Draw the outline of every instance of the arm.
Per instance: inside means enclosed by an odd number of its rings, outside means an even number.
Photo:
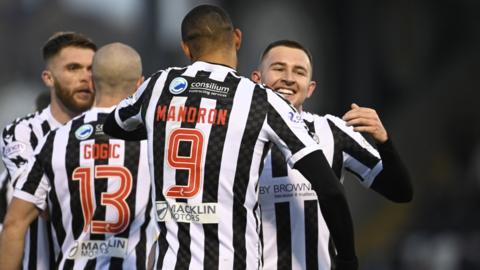
[[[148,99],[156,80],[161,73],[157,73],[153,77],[146,80],[137,90],[133,95],[121,101],[115,109],[108,116],[104,123],[103,128],[104,132],[110,136],[129,141],[135,141],[147,139],[147,134],[141,115],[143,101]]]
[[[340,182],[336,177],[334,173],[320,149],[320,145],[315,141],[301,117],[296,117],[298,113],[292,108],[282,99],[267,89],[266,93],[269,99],[270,105],[268,109],[266,123],[269,128],[266,128],[270,141],[274,142],[282,152],[288,162],[295,169],[299,170],[303,175],[311,184],[317,195],[321,210],[334,242],[337,249],[337,255],[335,259],[337,268],[346,270],[359,268],[355,252],[353,228],[353,224],[348,205]]]
[[[408,202],[412,200],[413,196],[413,189],[410,176],[406,168],[394,146],[376,111],[370,108],[360,107],[353,103],[350,110],[341,118],[346,122],[347,126],[353,126],[354,131],[369,133],[375,141],[382,161],[383,167],[382,171],[376,176],[371,186],[372,189],[389,199],[395,202]]]
[[[347,201],[346,200],[343,188],[331,169],[321,151],[314,151],[301,159],[295,163],[294,168],[300,171],[310,182],[317,195],[322,213],[324,217],[337,250],[337,254],[335,262],[338,269],[358,269],[358,264],[355,252],[353,224]]]
[[[410,202],[413,197],[413,189],[410,177],[408,172],[400,157],[395,149],[391,139],[381,144],[377,144],[378,150],[382,159],[383,167],[382,171],[376,177],[371,186],[372,189],[389,199],[395,202]]]
[[[0,264],[3,269],[19,269],[21,264],[24,246],[24,238],[29,225],[33,220],[39,216],[39,211],[34,204],[17,198],[13,198],[5,218],[4,227],[0,237]]]
[[[0,152],[2,156],[2,160],[8,173],[11,182],[15,181],[25,168],[28,159],[34,155],[34,150],[30,141],[33,139],[38,139],[32,129],[24,120],[19,122],[15,122],[5,128],[2,133],[2,138],[0,142]]]
[[[115,119],[115,111],[114,111],[109,114],[104,123],[103,129],[105,133],[113,137],[120,138],[124,140],[131,141],[135,141],[147,139],[147,137],[146,130],[142,127],[140,127],[132,131],[127,131],[121,128],[117,123]]]

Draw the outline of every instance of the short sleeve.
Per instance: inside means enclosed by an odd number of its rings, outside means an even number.
[[[357,177],[361,184],[369,188],[375,178],[383,169],[383,164],[379,153],[362,135],[362,134],[353,130],[353,127],[346,125],[345,121],[337,117],[330,115],[325,115],[326,119],[330,122],[331,127],[335,143],[335,148],[339,148],[343,157],[343,169],[347,170]]]
[[[5,128],[3,132],[0,147],[2,158],[11,180],[14,181],[23,170],[24,170],[28,160],[34,155],[34,150],[30,142],[31,136],[35,136],[30,127],[26,123],[20,122],[20,123],[11,125]]]
[[[28,162],[28,166],[26,166],[26,169],[21,172],[15,184],[14,189],[13,196],[32,203],[36,205],[40,210],[45,210],[47,206],[47,197],[50,190],[50,184],[47,177],[44,173],[43,167],[39,159],[32,157]]]

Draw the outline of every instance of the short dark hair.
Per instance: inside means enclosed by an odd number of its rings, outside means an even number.
[[[94,42],[90,39],[81,34],[73,32],[56,32],[50,37],[44,45],[42,49],[43,57],[44,61],[47,61],[60,52],[63,48],[68,47],[76,47],[90,49],[96,52],[97,48]]]
[[[304,46],[300,43],[296,41],[292,40],[282,39],[284,40],[278,40],[271,43],[266,47],[261,56],[260,60],[263,61],[263,60],[268,52],[272,49],[276,47],[282,46],[292,48],[299,49],[305,52],[310,62],[310,64],[313,70],[313,58],[311,52]]]
[[[217,48],[220,46],[229,45],[229,42],[232,40],[234,27],[230,18],[226,11],[217,6],[209,5],[199,5],[191,10],[184,18],[181,25],[182,41],[191,47],[195,52],[200,53],[209,48]]]

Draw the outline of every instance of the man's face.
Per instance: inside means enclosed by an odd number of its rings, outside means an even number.
[[[252,79],[257,82],[261,82],[284,96],[288,100],[290,101],[295,108],[300,109],[306,98],[310,97],[314,90],[316,85],[315,81],[311,81],[312,71],[311,64],[308,57],[304,51],[299,49],[282,46],[278,46],[271,49],[265,56],[261,64],[260,71],[252,74]]]
[[[59,54],[50,59],[47,65],[47,72],[50,72],[51,78],[47,86],[54,88],[56,97],[70,112],[80,113],[88,109],[92,106],[94,99],[94,91],[92,87],[92,77],[91,70],[94,51],[86,48],[72,47],[64,47],[59,53]]]

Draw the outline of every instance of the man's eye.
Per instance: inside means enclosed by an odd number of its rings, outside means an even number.
[[[301,76],[306,76],[307,74],[308,73],[304,70],[300,69],[296,70],[295,69],[295,73]]]
[[[73,64],[69,64],[71,65],[67,65],[67,69],[70,70],[74,70],[79,68],[79,65]]]

